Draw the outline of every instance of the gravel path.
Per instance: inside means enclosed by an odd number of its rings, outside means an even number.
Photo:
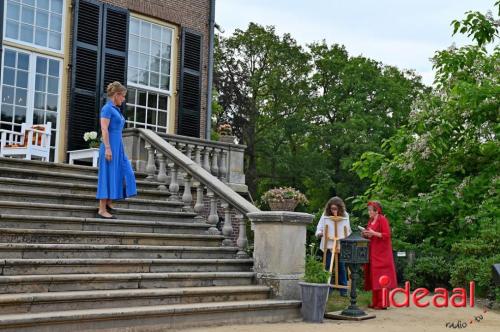
[[[367,310],[368,312],[377,314],[377,318],[359,322],[326,320],[321,324],[308,324],[299,321],[279,324],[271,324],[239,325],[215,327],[206,327],[193,329],[183,330],[185,332],[295,332],[329,332],[333,331],[352,332],[377,331],[390,332],[414,332],[457,331],[475,331],[485,332],[487,331],[496,332],[500,331],[500,313],[488,310],[485,312],[483,308],[476,303],[475,308],[438,308],[432,307],[422,308],[418,308],[412,305],[408,308],[392,308],[382,311]],[[455,323],[459,321],[468,325],[457,329],[446,327],[446,322]],[[482,315],[483,319],[480,322],[474,321],[474,316]]]

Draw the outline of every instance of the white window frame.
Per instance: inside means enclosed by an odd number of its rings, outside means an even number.
[[[169,89],[166,90],[128,81],[128,69],[129,67],[127,58],[127,85],[131,88],[148,93],[155,93],[161,96],[167,96],[167,108],[165,112],[166,114],[166,123],[164,127],[162,127],[160,132],[168,133],[169,129],[171,112],[171,104],[175,87],[173,87],[174,77],[175,73],[173,72],[174,66],[174,59],[176,59],[174,52],[176,51],[175,45],[176,41],[176,29],[168,24],[159,22],[155,20],[149,20],[145,17],[131,14],[129,20],[129,25],[131,24],[131,20],[134,19],[156,25],[170,30],[171,34],[170,47],[170,58],[168,59],[170,63],[169,78]],[[128,120],[127,123],[132,125],[135,128],[139,124],[147,128],[148,125],[147,120],[147,114],[146,114],[144,123],[135,122],[135,118],[131,121]],[[136,109],[141,106],[134,102],[135,103],[127,103],[135,106],[133,107]],[[156,110],[156,122],[158,122],[158,112],[163,112]],[[130,53],[130,43],[126,52]],[[127,37],[130,42],[130,27],[129,29],[129,34]],[[154,125],[156,129],[154,130],[158,130],[158,125]],[[148,106],[144,106],[147,113]],[[149,104],[147,100],[145,104]],[[136,110],[133,114],[136,115]]]
[[[52,52],[63,55],[65,47],[64,41],[65,43],[66,16],[66,0],[62,0],[62,13],[61,36],[61,49],[59,50],[54,49],[47,47],[41,46],[34,43],[30,43],[22,41],[19,39],[13,39],[6,36],[7,12],[7,8],[8,0],[4,0],[4,9],[3,30],[3,37],[2,35],[4,41],[8,41],[29,47],[35,48],[49,52]]]
[[[62,78],[63,60],[57,57],[50,56],[43,53],[39,53],[19,48],[16,48],[4,45],[1,60],[1,66],[2,74],[4,68],[5,50],[9,50],[22,53],[29,54],[28,84],[27,95],[27,101],[26,105],[27,109],[26,114],[26,123],[33,125],[34,104],[36,69],[36,58],[39,56],[52,60],[57,60],[59,63],[59,75],[57,112],[57,116],[55,132],[56,134],[54,150],[54,162],[58,162],[59,140],[61,121]],[[3,76],[0,82],[0,104],[2,100],[3,82]]]
[[[134,100],[135,103],[127,102],[127,106],[132,105],[135,107],[134,115],[136,115],[137,108],[144,108],[146,112],[145,117],[145,122],[140,123],[134,120],[131,121],[126,119],[126,123],[133,125],[133,128],[137,128],[137,124],[143,125],[145,129],[149,126],[155,126],[155,132],[168,133],[169,124],[170,104],[170,98],[172,97],[167,94],[163,93],[159,93],[155,91],[143,89],[135,86],[131,85],[131,89],[136,90],[136,95],[135,99],[138,100],[137,92],[141,91],[147,94],[152,93],[160,95],[168,98],[166,104],[168,109],[164,110],[160,110],[157,108],[155,108],[156,116],[156,124],[147,124],[147,111],[152,108],[148,106],[149,98],[147,95],[146,100],[146,104],[145,106],[137,104]],[[166,122],[165,126],[158,126],[158,113],[165,113],[166,118]],[[157,105],[159,105],[159,99],[157,99]],[[161,127],[161,131],[158,131],[159,127]]]
[[[175,33],[175,29],[170,26],[166,24],[161,24],[155,21],[148,20],[143,17],[136,16],[134,15],[130,15],[129,20],[129,26],[131,20],[134,19],[147,22],[151,24],[155,24],[168,29],[171,31],[171,36],[172,36],[170,45],[171,49],[169,62],[170,62],[169,86],[169,90],[164,90],[159,88],[155,88],[150,86],[132,82],[128,81],[128,57],[127,60],[127,85],[139,89],[151,91],[156,92],[160,94],[167,95],[171,98],[172,94],[173,72],[174,46]],[[130,45],[128,45],[127,53],[130,53]],[[130,28],[128,37],[127,35],[128,40],[130,40]]]

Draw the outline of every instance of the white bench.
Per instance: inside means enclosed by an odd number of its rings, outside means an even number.
[[[98,163],[99,152],[99,148],[90,148],[88,149],[76,150],[72,151],[68,151],[69,155],[69,164],[73,165],[74,164],[74,160],[77,160],[92,161],[92,165],[93,167],[97,167]]]

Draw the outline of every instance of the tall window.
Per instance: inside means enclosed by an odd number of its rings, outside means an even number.
[[[0,94],[1,105],[0,110],[0,128],[20,132],[22,123],[43,124],[52,122],[51,149],[51,160],[53,160],[56,144],[58,105],[59,107],[61,60],[47,57],[39,54],[22,51],[11,48],[5,48],[3,53],[2,74],[2,80]]]
[[[1,104],[0,113],[0,125],[1,129],[12,130],[20,132],[21,128],[21,124],[26,122],[28,105],[28,87],[30,63],[30,53],[19,52],[9,49],[4,49],[4,56],[2,78]]]
[[[167,124],[168,100],[171,94],[172,39],[173,29],[133,17],[131,17],[129,31],[128,78],[129,95],[127,99],[127,106],[126,113],[127,121],[131,126],[151,129],[155,131],[167,132]]]
[[[63,0],[5,0],[6,8],[5,39],[33,46],[41,47],[49,50],[62,51],[63,11]]]

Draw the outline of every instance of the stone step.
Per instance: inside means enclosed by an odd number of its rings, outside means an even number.
[[[4,214],[9,214],[24,215],[28,214],[38,216],[74,217],[87,218],[97,218],[97,206],[89,206],[39,203],[27,202],[14,202],[1,200],[0,203],[0,211]],[[163,221],[176,222],[194,222],[195,213],[176,211],[150,210],[135,209],[119,209],[115,216],[120,219],[129,220]]]
[[[270,288],[265,286],[250,285],[246,286],[201,287],[179,288],[133,289],[119,290],[105,290],[83,291],[10,294],[0,294],[0,310],[1,314],[48,312],[53,311],[80,310],[87,309],[153,306],[179,304],[233,301],[266,300],[269,296]]]
[[[181,246],[154,246],[132,245],[96,245],[74,244],[42,244],[20,243],[0,243],[0,256],[3,259],[63,259],[76,258],[80,259],[95,258],[107,258],[120,259],[127,258],[150,259],[198,259],[202,258],[221,259],[226,259],[235,258],[238,248],[234,247],[203,247]]]
[[[220,235],[175,234],[138,233],[128,232],[79,231],[71,230],[29,229],[20,229],[0,228],[0,243],[8,243],[69,244],[89,244],[112,245],[147,245],[170,246],[200,246],[219,247],[224,237]]]
[[[247,272],[251,270],[254,261],[250,259],[6,259],[0,261],[1,274],[5,276],[24,275],[76,274],[120,273],[157,273],[180,272]]]
[[[49,192],[65,193],[72,194],[93,195],[95,198],[97,183],[89,184],[74,183],[70,182],[37,180],[17,178],[0,177],[0,187],[6,189],[25,190]],[[154,189],[138,189],[138,193],[137,198],[142,199],[162,200],[163,201],[167,200],[170,195],[169,191]]]
[[[34,172],[43,171],[55,171],[59,173],[64,173],[90,175],[96,176],[98,172],[98,168],[96,167],[80,165],[72,165],[64,163],[45,162],[38,160],[29,160],[14,158],[0,157],[0,167],[9,167],[20,168],[30,170]],[[148,174],[141,172],[135,172],[136,178],[141,179],[146,178]]]
[[[97,185],[97,175],[87,175],[87,174],[59,172],[51,168],[47,171],[43,170],[38,171],[27,169],[10,167],[0,166],[0,173],[3,177],[14,178],[29,179],[38,181],[69,182],[73,183]],[[157,189],[162,183],[154,181],[150,181],[139,178],[136,180],[138,189]]]
[[[15,293],[33,293],[98,290],[162,288],[191,287],[232,286],[250,285],[254,283],[255,272],[197,272],[181,273],[177,272],[175,273],[128,273],[76,274],[42,275],[4,276],[0,276],[0,294]]]
[[[20,202],[25,202],[27,201],[35,203],[73,205],[88,206],[95,207],[99,205],[94,194],[93,195],[87,194],[73,194],[57,192],[49,192],[29,190],[16,189],[0,188],[0,196],[3,201]],[[120,200],[115,202],[115,207],[117,210],[124,209],[130,209],[172,211],[180,211],[184,205],[181,201],[174,202],[163,200],[150,200],[134,198],[129,198],[125,200]]]
[[[31,215],[0,214],[0,228],[21,229],[51,229],[68,230],[91,231],[148,233],[171,234],[206,234],[210,225],[202,222],[185,222],[152,221],[134,220],[70,217],[39,216]]]
[[[55,312],[0,315],[0,329],[7,331],[24,331],[49,332],[85,330],[120,331],[165,331],[173,329],[214,325],[244,324],[280,322],[300,318],[300,301],[268,300],[256,300],[254,301],[235,301],[151,306],[99,309],[73,310]]]
[[[91,175],[97,175],[97,168],[89,166],[77,165],[72,165],[61,163],[45,162],[38,160],[29,160],[13,158],[0,157],[0,167],[9,167],[20,168],[30,170],[35,172],[40,171],[56,171],[60,173],[75,173]],[[144,177],[147,175],[143,173],[137,173],[137,177]]]

